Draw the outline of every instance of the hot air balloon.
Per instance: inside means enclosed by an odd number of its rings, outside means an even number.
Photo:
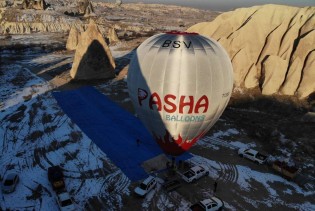
[[[167,155],[177,156],[186,151],[212,127],[222,114],[227,105],[230,98],[233,86],[233,71],[230,59],[223,47],[213,39],[195,33],[179,32],[166,32],[151,37],[144,41],[137,49],[130,63],[127,79],[128,88],[131,100],[138,116],[162,149]]]

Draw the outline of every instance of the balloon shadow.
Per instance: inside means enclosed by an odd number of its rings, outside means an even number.
[[[86,52],[81,59],[76,72],[75,75],[74,79],[84,80],[97,79],[107,79],[115,77],[115,75],[114,68],[110,61],[110,59],[101,43],[97,40],[93,40],[91,44],[89,46]]]

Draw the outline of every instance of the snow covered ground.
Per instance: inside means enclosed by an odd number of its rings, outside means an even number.
[[[5,76],[0,78],[0,83],[3,84],[0,88],[1,109],[6,109],[15,105],[19,104],[19,103],[41,94],[51,89],[50,85],[46,82],[40,78],[36,76],[32,76],[31,72],[26,68],[19,65],[13,64],[7,66],[10,70],[4,72]]]
[[[274,174],[261,172],[253,170],[246,166],[239,165],[235,165],[234,174],[235,174],[234,181],[238,187],[243,192],[240,196],[246,201],[251,203],[254,208],[258,209],[262,204],[270,208],[275,207],[279,204],[285,205],[288,209],[299,210],[310,210],[310,211],[315,209],[315,205],[313,202],[291,203],[286,201],[286,195],[298,194],[305,197],[310,196],[314,196],[315,191],[308,191],[304,190],[296,184],[285,179],[280,176]],[[190,161],[196,164],[202,164],[208,167],[211,172],[209,176],[215,180],[220,181],[221,175],[222,170],[226,168],[229,164],[207,159],[197,155],[193,155],[195,156]],[[253,199],[249,197],[252,196],[251,192],[255,191],[258,182],[260,185],[259,190],[260,194],[265,195],[260,199]],[[233,210],[239,210],[233,206],[231,202],[224,200],[227,208]]]
[[[0,204],[3,209],[20,210],[57,210],[56,198],[47,177],[47,168],[53,165],[60,165],[64,170],[67,189],[78,206],[79,210],[83,209],[90,197],[97,196],[103,199],[104,206],[113,209],[122,207],[122,195],[129,193],[128,187],[130,183],[129,179],[116,167],[112,163],[106,156],[62,111],[51,94],[51,86],[46,82],[21,66],[17,65],[8,65],[6,70],[1,70],[1,98],[2,106],[0,116],[0,167],[0,173],[2,177],[10,171],[15,170],[20,176],[20,181],[14,193],[10,194],[2,194]]]

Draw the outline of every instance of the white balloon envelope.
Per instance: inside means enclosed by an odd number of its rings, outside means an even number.
[[[166,154],[176,156],[181,154],[186,151],[214,125],[221,115],[226,107],[230,98],[233,87],[233,68],[229,57],[226,52],[220,44],[214,40],[196,33],[176,32],[169,32],[153,36],[143,42],[136,51],[130,63],[127,79],[129,93],[137,114],[140,119],[151,133],[157,142]]]

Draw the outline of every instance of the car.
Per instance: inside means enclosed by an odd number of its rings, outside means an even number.
[[[238,151],[238,155],[241,157],[243,157],[253,161],[258,164],[264,164],[266,162],[267,158],[267,156],[262,154],[259,152],[253,149],[247,148],[240,148]]]
[[[48,178],[52,185],[54,190],[57,191],[63,190],[65,188],[64,177],[63,172],[60,166],[56,165],[58,166],[53,166],[48,168]]]
[[[2,185],[2,191],[5,193],[12,193],[15,189],[19,181],[19,175],[15,172],[10,172],[8,173],[7,173],[4,177]]]
[[[139,186],[135,188],[134,192],[138,195],[143,197],[144,196],[148,193],[154,188],[156,187],[157,183],[157,181],[155,177],[151,176],[150,176],[144,180]]]
[[[52,7],[47,7],[46,10],[49,11],[53,11],[56,10]]]
[[[195,211],[219,211],[223,209],[224,207],[224,203],[220,198],[216,197],[210,197],[212,198],[202,200],[197,203],[192,205],[190,208],[190,210]]]
[[[188,183],[195,182],[195,181],[203,176],[205,176],[209,175],[209,171],[205,166],[201,165],[197,165],[190,168],[190,169],[182,174],[181,175],[182,179]]]
[[[57,194],[57,200],[59,207],[61,211],[72,211],[76,210],[75,204],[73,202],[68,192],[64,191]]]

